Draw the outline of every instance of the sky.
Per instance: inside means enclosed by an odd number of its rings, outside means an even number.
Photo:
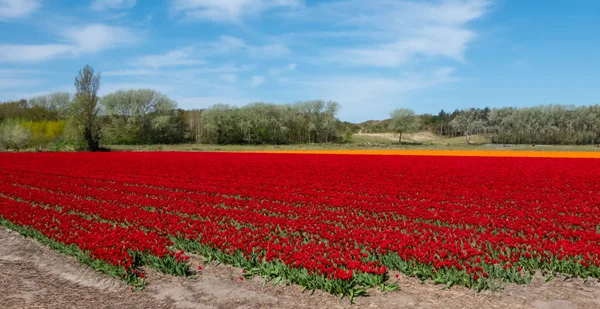
[[[240,106],[251,102],[292,103],[297,101],[319,99],[341,103],[339,119],[358,122],[373,119],[385,119],[394,108],[410,108],[419,113],[433,113],[473,107],[532,106],[543,104],[600,104],[600,0],[584,0],[304,0],[0,0],[0,101],[14,100],[59,91],[74,92],[73,78],[86,63],[102,74],[101,95],[121,89],[151,88],[168,95],[183,109],[205,108],[218,103]]]

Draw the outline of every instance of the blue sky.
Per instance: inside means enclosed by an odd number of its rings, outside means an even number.
[[[238,106],[255,101],[283,103],[314,99],[334,100],[343,105],[339,115],[342,120],[357,121],[386,118],[393,108],[408,107],[419,113],[436,113],[441,109],[449,110],[472,107],[529,106],[543,104],[600,104],[600,1],[587,0],[434,0],[430,1],[376,0],[154,0],[0,0],[0,101],[24,98],[56,91],[74,91],[73,78],[80,68],[89,63],[102,74],[101,94],[128,88],[154,88],[176,100],[181,108],[204,108],[216,103],[225,103]]]

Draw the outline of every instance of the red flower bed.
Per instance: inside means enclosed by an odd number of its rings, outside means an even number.
[[[338,294],[361,295],[366,287],[394,288],[386,284],[388,271],[393,270],[439,283],[464,285],[479,289],[491,287],[502,281],[526,283],[535,271],[585,277],[600,277],[600,159],[578,159],[455,157],[214,153],[29,153],[25,154],[0,154],[0,214],[3,224],[52,243],[57,249],[77,255],[89,264],[104,263],[108,268],[101,270],[137,283],[144,276],[138,266],[145,264],[169,273],[184,274],[188,272],[185,252],[194,252],[246,269],[244,276],[260,275]]]

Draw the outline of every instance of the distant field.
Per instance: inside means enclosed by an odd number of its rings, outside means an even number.
[[[466,145],[464,137],[457,137],[449,138],[441,137],[429,132],[419,132],[419,133],[403,135],[403,145],[398,144],[398,135],[391,133],[374,133],[354,134],[350,143],[332,144],[314,144],[272,145],[222,145],[200,144],[160,145],[105,145],[112,150],[119,151],[285,151],[308,150],[361,150],[365,149],[414,150],[476,150],[529,151],[562,151],[585,152],[600,152],[600,149],[592,145],[537,145],[533,147],[529,145],[513,145],[491,144],[489,137],[482,135],[472,135],[471,140],[471,145]]]

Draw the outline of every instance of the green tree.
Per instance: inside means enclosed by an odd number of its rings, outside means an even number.
[[[175,111],[177,103],[166,96],[152,89],[120,90],[105,96],[101,99],[101,103],[103,110],[109,118],[109,123],[104,127],[105,137],[110,139],[111,142],[126,143],[134,142],[145,143],[163,142],[166,140],[180,140],[181,138],[173,136],[169,137],[164,134],[175,134],[178,136],[183,134],[183,128],[180,133],[176,130],[172,130],[180,120],[176,119],[180,115]],[[165,126],[171,123],[174,127],[170,129]]]
[[[418,126],[416,114],[413,110],[404,108],[400,108],[395,110],[390,113],[390,121],[389,128],[395,132],[399,133],[399,143],[402,144],[402,137],[403,133],[409,132],[415,130]]]
[[[94,69],[87,64],[78,74],[75,79],[75,84],[76,90],[75,99],[72,106],[72,116],[78,131],[85,142],[87,150],[91,151],[95,151],[99,150],[99,145],[101,137],[101,127],[98,118],[98,98],[97,94],[100,86],[100,73],[94,73]]]

